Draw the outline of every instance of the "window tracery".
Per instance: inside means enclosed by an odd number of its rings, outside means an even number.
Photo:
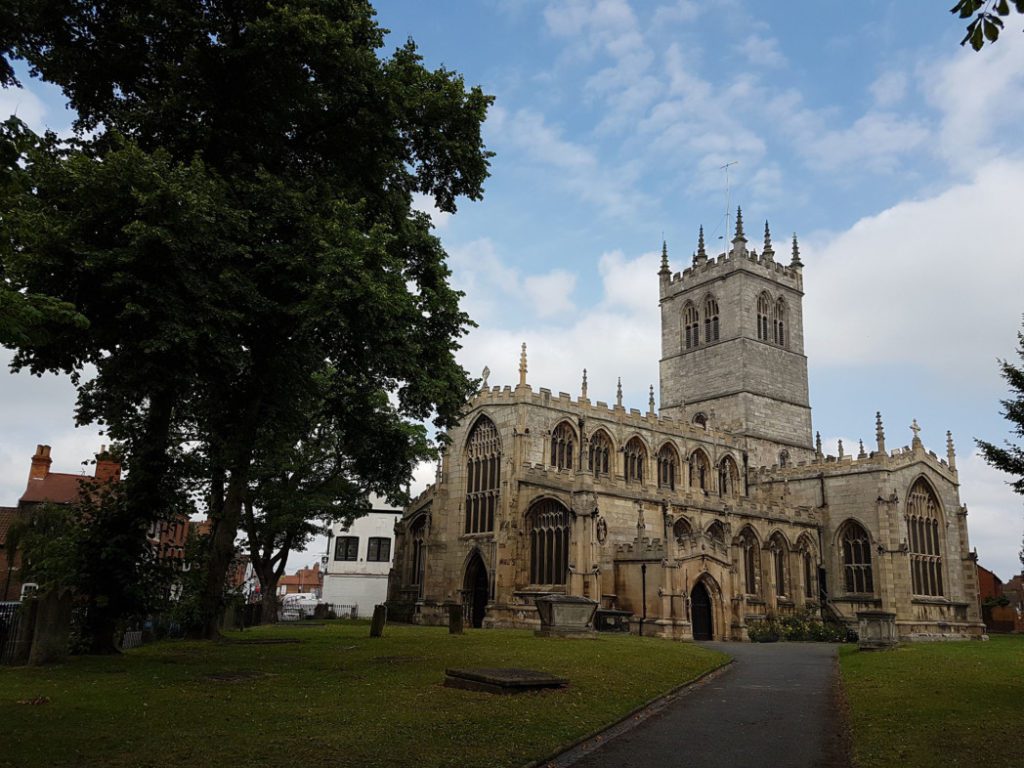
[[[642,483],[644,479],[644,468],[647,458],[646,449],[642,441],[639,437],[633,437],[626,445],[624,449],[625,475],[626,482],[637,482]]]
[[[466,448],[467,476],[467,489],[465,503],[465,518],[464,533],[472,533],[489,532],[494,530],[494,520],[499,498],[501,447],[499,434],[493,422],[483,415],[473,427]]]
[[[688,302],[684,308],[683,314],[684,330],[684,348],[689,349],[698,346],[699,342],[699,312],[693,304]]]
[[[717,300],[713,297],[708,297],[705,303],[704,340],[708,343],[719,340],[719,310]]]
[[[560,469],[572,469],[576,434],[571,425],[563,421],[553,430],[551,438],[551,464]]]
[[[703,450],[697,449],[691,455],[689,459],[690,483],[691,488],[699,489],[706,492],[709,484],[710,466],[710,462]]]
[[[589,443],[588,464],[588,468],[595,475],[609,474],[609,470],[611,450],[612,445],[609,437],[605,431],[599,429],[592,434]]]
[[[913,594],[925,596],[944,596],[942,568],[940,525],[940,508],[938,500],[930,484],[921,477],[913,486],[907,500],[907,515],[909,539],[908,543],[909,547]]]
[[[868,594],[873,592],[873,580],[871,548],[868,534],[862,526],[851,520],[846,523],[842,531],[841,538],[845,592],[854,594],[863,593]]]
[[[529,513],[530,523],[530,580],[533,585],[556,585],[565,583],[568,571],[568,555],[570,531],[570,513],[562,504],[553,499],[542,499],[532,506]]]
[[[678,471],[679,461],[677,452],[670,444],[666,444],[660,450],[657,457],[657,463],[658,483],[659,487],[674,490]]]

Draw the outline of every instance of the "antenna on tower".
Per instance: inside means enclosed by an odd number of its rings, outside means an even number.
[[[738,164],[739,161],[730,161],[719,168],[725,171],[725,223],[724,236],[728,236],[728,234],[731,230],[730,219],[731,202],[730,198],[731,192],[729,170],[731,166]]]

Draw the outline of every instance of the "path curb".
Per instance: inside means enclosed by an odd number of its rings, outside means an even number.
[[[729,658],[716,667],[638,706],[619,719],[608,725],[600,727],[570,743],[561,747],[546,757],[528,762],[519,768],[566,768],[594,750],[615,738],[631,730],[652,716],[664,709],[667,705],[725,673],[735,663],[735,658]],[[599,740],[587,749],[587,742]]]

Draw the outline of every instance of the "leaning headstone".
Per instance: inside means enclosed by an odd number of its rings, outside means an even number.
[[[460,635],[464,633],[464,613],[462,604],[452,603],[448,605],[448,625],[450,634],[456,634]]]
[[[375,605],[371,622],[370,637],[381,637],[386,623],[387,615],[387,610],[386,605],[380,604]]]

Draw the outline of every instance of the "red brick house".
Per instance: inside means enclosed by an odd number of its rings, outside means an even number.
[[[982,608],[982,616],[988,632],[995,633],[1024,632],[1024,576],[1018,574],[1005,585],[996,574],[977,564],[979,591],[979,598]]]
[[[12,523],[17,519],[19,509],[12,507],[0,507],[0,585],[0,602],[11,600],[17,600],[20,596],[21,582],[17,577],[17,573],[20,566],[20,557],[16,551],[13,558],[10,557],[6,546],[7,533]]]
[[[320,597],[323,583],[323,575],[320,570],[320,564],[316,563],[310,568],[302,568],[297,570],[295,574],[282,576],[278,582],[277,595],[303,593],[312,593]]]

